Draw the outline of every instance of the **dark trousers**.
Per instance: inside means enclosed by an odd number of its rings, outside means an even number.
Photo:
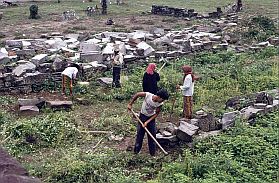
[[[135,145],[134,150],[135,153],[139,153],[142,147],[142,143],[144,138],[145,132],[145,130],[140,123],[138,123],[137,128],[137,133]],[[155,154],[156,148],[156,144],[152,138],[148,135],[148,143],[150,155],[154,156]],[[148,123],[147,128],[153,136],[155,139],[156,137],[156,130],[155,119]],[[146,116],[142,114],[140,114],[140,119],[143,123],[147,121],[150,117]]]
[[[113,86],[117,87],[121,87],[120,82],[120,76],[121,68],[119,67],[113,67]]]

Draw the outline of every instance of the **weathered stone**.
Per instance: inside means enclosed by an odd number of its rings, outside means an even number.
[[[166,136],[161,135],[163,134],[157,133],[156,136],[156,140],[162,145],[174,145],[179,141],[176,135]]]
[[[20,109],[20,114],[25,115],[35,115],[39,114],[39,108],[36,106],[21,106]]]
[[[223,131],[219,130],[214,130],[216,131],[204,132],[202,131],[196,136],[195,137],[196,140],[200,140],[210,137],[218,135]]]
[[[16,48],[20,48],[20,50],[23,46],[23,44],[22,40],[6,40],[6,46]]]
[[[240,112],[238,111],[234,111],[232,112],[224,113],[222,118],[221,120],[222,128],[223,130],[228,128],[234,126],[236,118],[240,116]]]
[[[257,109],[253,107],[249,106],[249,107],[244,108],[240,111],[241,113],[241,117],[245,118],[245,119],[249,120],[256,117],[258,114],[263,114],[261,115],[265,114],[265,110],[263,109]]]
[[[28,99],[18,99],[18,102],[20,107],[23,106],[36,106],[40,109],[44,106],[46,101],[45,100],[43,97],[38,97],[40,98]]]
[[[8,55],[4,53],[0,52],[0,63],[1,65],[5,65],[9,63],[10,61],[10,59]]]
[[[45,73],[41,73],[37,71],[34,73],[26,73],[24,76],[24,84],[42,84],[45,80],[47,76],[47,74]]]
[[[25,64],[22,64],[18,66],[13,70],[13,74],[17,76],[21,76],[27,72],[34,71],[36,67],[36,65],[30,62],[29,62]]]
[[[261,42],[257,44],[257,46],[265,48],[263,47],[265,47],[269,46],[269,42],[268,41],[266,42]]]
[[[80,47],[79,51],[83,52],[81,53],[95,52],[95,51],[97,52],[101,51],[101,49],[100,45],[94,43],[88,42],[84,42],[80,44]]]
[[[52,64],[52,69],[56,72],[61,72],[67,67],[67,63],[68,62],[64,61],[58,57],[57,56]]]
[[[103,78],[98,78],[98,80],[97,80],[99,84],[106,86],[112,86],[112,83],[113,79],[112,78],[102,77]]]
[[[275,46],[279,46],[279,37],[272,37],[268,39],[268,40],[270,44]]]
[[[256,96],[256,103],[262,103],[270,105],[272,105],[273,101],[273,97],[267,93],[265,92],[259,92],[261,93],[257,93]]]
[[[73,102],[71,101],[47,101],[47,107],[48,105],[51,109],[56,110],[68,110],[72,108]]]
[[[46,54],[41,54],[37,55],[31,59],[31,62],[37,66],[39,66],[39,64],[41,64],[47,61],[48,57],[48,55]]]
[[[144,56],[148,56],[152,54],[154,51],[154,49],[149,45],[145,42],[140,42],[137,46],[138,49],[143,49],[144,51]]]
[[[16,53],[18,57],[19,55],[19,58],[22,58],[31,57],[35,55],[35,50],[33,49],[24,49],[22,50],[17,50]]]
[[[194,136],[197,132],[199,128],[199,127],[196,126],[188,123],[186,122],[180,122],[180,126],[178,128],[177,133],[177,137],[181,140],[188,142],[191,142],[192,140],[193,134]]]
[[[93,52],[81,53],[80,56],[80,60],[84,62],[91,62],[96,61],[100,63],[103,61],[103,55],[98,51],[91,51]]]
[[[165,138],[166,137],[172,136],[172,133],[171,133],[167,131],[163,131],[162,134]]]
[[[265,109],[267,105],[268,104],[260,103],[256,103],[252,106],[254,106],[254,108],[259,109]]]

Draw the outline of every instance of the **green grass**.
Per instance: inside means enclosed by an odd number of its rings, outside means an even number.
[[[100,8],[99,1],[94,0],[93,3],[86,2],[82,4],[81,0],[75,0],[67,1],[65,0],[58,4],[55,0],[50,1],[38,2],[37,3],[39,6],[39,14],[42,15],[42,19],[38,20],[28,20],[29,12],[29,6],[35,3],[26,3],[16,7],[9,8],[0,10],[4,13],[4,17],[0,24],[1,26],[22,23],[27,24],[33,22],[41,23],[48,20],[53,20],[54,16],[56,18],[60,18],[63,12],[69,10],[75,10],[80,18],[84,18],[85,16],[84,10],[85,10],[87,6],[98,5]],[[152,4],[173,6],[174,7],[191,8],[195,9],[198,13],[204,13],[213,11],[217,6],[222,7],[227,5],[233,2],[232,0],[209,0],[211,1],[203,0],[168,0],[164,1],[160,0],[155,0],[151,1],[147,0],[124,0],[125,4],[119,7],[114,4],[108,6],[108,15],[104,17],[119,16],[138,15],[142,12],[146,12],[151,10]],[[268,0],[264,1],[260,0],[243,0],[244,8],[243,14],[250,15],[260,14],[271,17],[278,17],[278,1],[274,0]],[[102,16],[98,16],[95,18],[99,18]]]

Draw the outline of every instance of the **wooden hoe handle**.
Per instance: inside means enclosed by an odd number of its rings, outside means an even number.
[[[165,155],[169,155],[168,154],[158,142],[149,131],[145,126],[144,128],[145,130],[148,134],[155,142],[161,150],[162,150]],[[139,119],[138,115],[132,110],[134,109],[131,109],[132,114],[135,116],[139,123],[143,126],[143,122]]]

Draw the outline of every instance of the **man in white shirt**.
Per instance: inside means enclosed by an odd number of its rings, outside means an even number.
[[[114,57],[112,62],[113,70],[113,87],[121,88],[119,87],[121,87],[120,80],[120,76],[121,70],[123,63],[123,56],[119,51],[117,48],[114,52]]]
[[[158,91],[156,95],[153,94],[148,92],[139,92],[133,96],[132,100],[131,101],[128,105],[128,110],[131,110],[133,104],[139,97],[143,97],[145,101],[143,101],[139,118],[143,122],[143,126],[139,123],[138,122],[137,129],[137,133],[135,145],[134,149],[134,153],[138,154],[140,151],[142,147],[142,143],[144,138],[145,132],[144,126],[145,127],[149,130],[153,137],[156,137],[156,130],[155,119],[159,114],[164,100],[168,100],[169,96],[168,92],[164,89],[162,89]],[[150,136],[148,136],[148,141],[149,151],[151,156],[154,156],[156,151],[156,144]]]
[[[73,80],[75,80],[77,76],[77,74],[81,68],[79,65],[75,64],[74,64],[71,66],[66,68],[62,73],[62,94],[65,95],[65,92],[66,84],[69,85],[70,93],[71,97],[72,96]]]

